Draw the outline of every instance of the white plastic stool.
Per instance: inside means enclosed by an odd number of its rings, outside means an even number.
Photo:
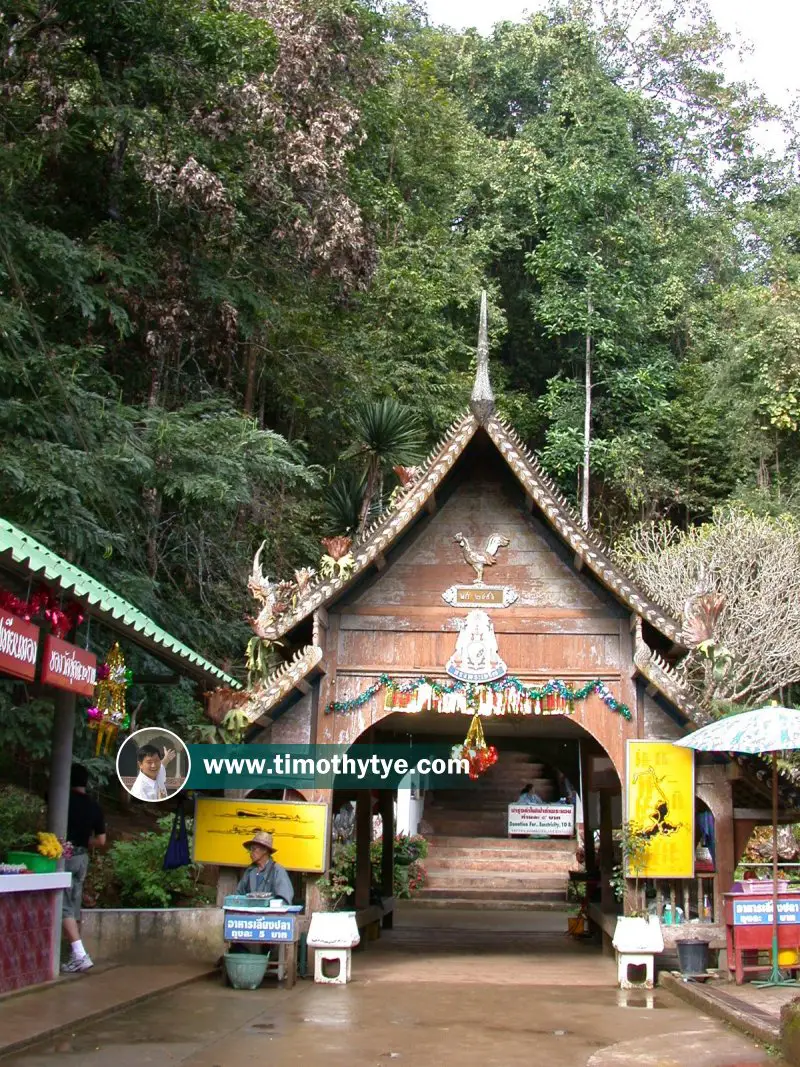
[[[351,948],[316,948],[315,952],[314,983],[333,984],[346,984],[351,978]],[[324,972],[324,964],[334,962],[339,961],[338,974],[334,977],[327,977]]]
[[[639,988],[652,989],[654,985],[654,956],[664,951],[664,942],[659,919],[654,915],[644,917],[618,917],[612,944],[616,952],[619,986],[623,989],[632,989]],[[630,966],[644,966],[646,970],[646,978],[644,983],[631,983],[628,976]]]
[[[623,989],[632,989],[641,988],[652,989],[654,985],[654,954],[645,952],[633,953],[617,951],[618,981],[619,987]],[[646,966],[646,977],[644,982],[631,982],[629,978],[629,970],[630,966]]]

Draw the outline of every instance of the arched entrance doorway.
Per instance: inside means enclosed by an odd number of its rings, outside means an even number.
[[[424,885],[407,900],[394,899],[393,937],[405,945],[421,936],[429,946],[435,930],[450,944],[450,931],[483,929],[486,923],[509,938],[520,932],[530,942],[541,936],[552,950],[555,934],[562,949],[567,947],[568,918],[594,897],[597,905],[613,906],[613,901],[600,899],[604,882],[609,888],[614,861],[613,827],[621,823],[621,787],[613,763],[602,745],[569,715],[484,717],[486,740],[498,748],[499,761],[474,782],[467,778],[449,788],[437,788],[419,775],[410,776],[402,788],[389,795],[363,790],[335,790],[332,799],[335,814],[351,807],[349,854],[351,864],[358,852],[353,880],[362,884],[362,897],[354,902],[356,908],[369,906],[403,882],[396,876],[387,882],[382,846],[377,869],[375,839],[393,823],[399,835],[423,837],[427,851],[421,861],[425,874]],[[397,712],[387,715],[353,742],[400,746],[405,744],[451,746],[463,740],[470,721],[469,715],[422,712],[411,715]],[[573,806],[573,828],[569,834],[508,835],[508,809],[529,784],[545,805]],[[363,866],[371,847],[373,866],[368,880]],[[358,844],[359,829],[370,838]]]

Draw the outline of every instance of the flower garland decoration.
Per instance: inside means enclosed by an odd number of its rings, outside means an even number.
[[[428,709],[449,713],[470,713],[481,715],[530,714],[573,714],[575,702],[586,700],[594,692],[611,711],[629,721],[633,718],[629,707],[616,699],[602,680],[592,680],[577,688],[572,688],[565,681],[552,679],[540,686],[527,686],[518,677],[510,676],[488,683],[443,682],[423,676],[416,679],[401,681],[383,673],[376,681],[356,697],[329,703],[325,713],[350,713],[364,706],[380,692],[386,690],[385,710],[413,713]]]
[[[475,780],[498,760],[498,755],[496,747],[487,745],[479,715],[475,714],[473,718],[463,744],[454,746],[450,753],[455,760],[467,760],[469,767],[469,778]]]
[[[28,599],[21,598],[5,590],[0,590],[0,608],[28,622],[36,618],[42,618],[49,622],[52,635],[63,640],[69,633],[80,625],[85,618],[78,605],[72,602],[61,608],[60,597],[45,585],[41,585]]]
[[[107,655],[106,662],[97,669],[97,685],[95,689],[95,704],[86,711],[89,729],[98,731],[94,756],[100,755],[101,746],[106,754],[119,730],[126,730],[130,725],[130,717],[126,709],[126,689],[133,679],[132,671],[126,668],[120,645],[116,642]]]

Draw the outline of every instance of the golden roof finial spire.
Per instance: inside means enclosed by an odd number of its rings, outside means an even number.
[[[484,289],[481,296],[479,332],[477,354],[477,369],[470,402],[470,407],[474,415],[481,423],[485,423],[494,412],[495,403],[489,375],[489,357],[487,315],[487,295]]]

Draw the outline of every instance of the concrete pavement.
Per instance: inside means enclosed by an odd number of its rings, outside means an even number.
[[[218,978],[198,981],[42,1042],[5,1060],[4,1067],[55,1067],[56,1057],[60,1067],[171,1067],[235,1067],[254,1061],[301,1067],[382,1067],[390,1062],[424,1067],[454,1064],[458,1067],[509,1067],[519,1064],[566,1067],[775,1067],[781,1064],[756,1044],[675,998],[667,991],[624,993],[615,988],[613,963],[590,944],[571,941],[559,929],[566,916],[454,913],[419,916],[400,908],[397,927],[353,957],[353,982],[346,986],[318,986],[308,980],[287,991],[270,985],[253,992],[223,988]]]

